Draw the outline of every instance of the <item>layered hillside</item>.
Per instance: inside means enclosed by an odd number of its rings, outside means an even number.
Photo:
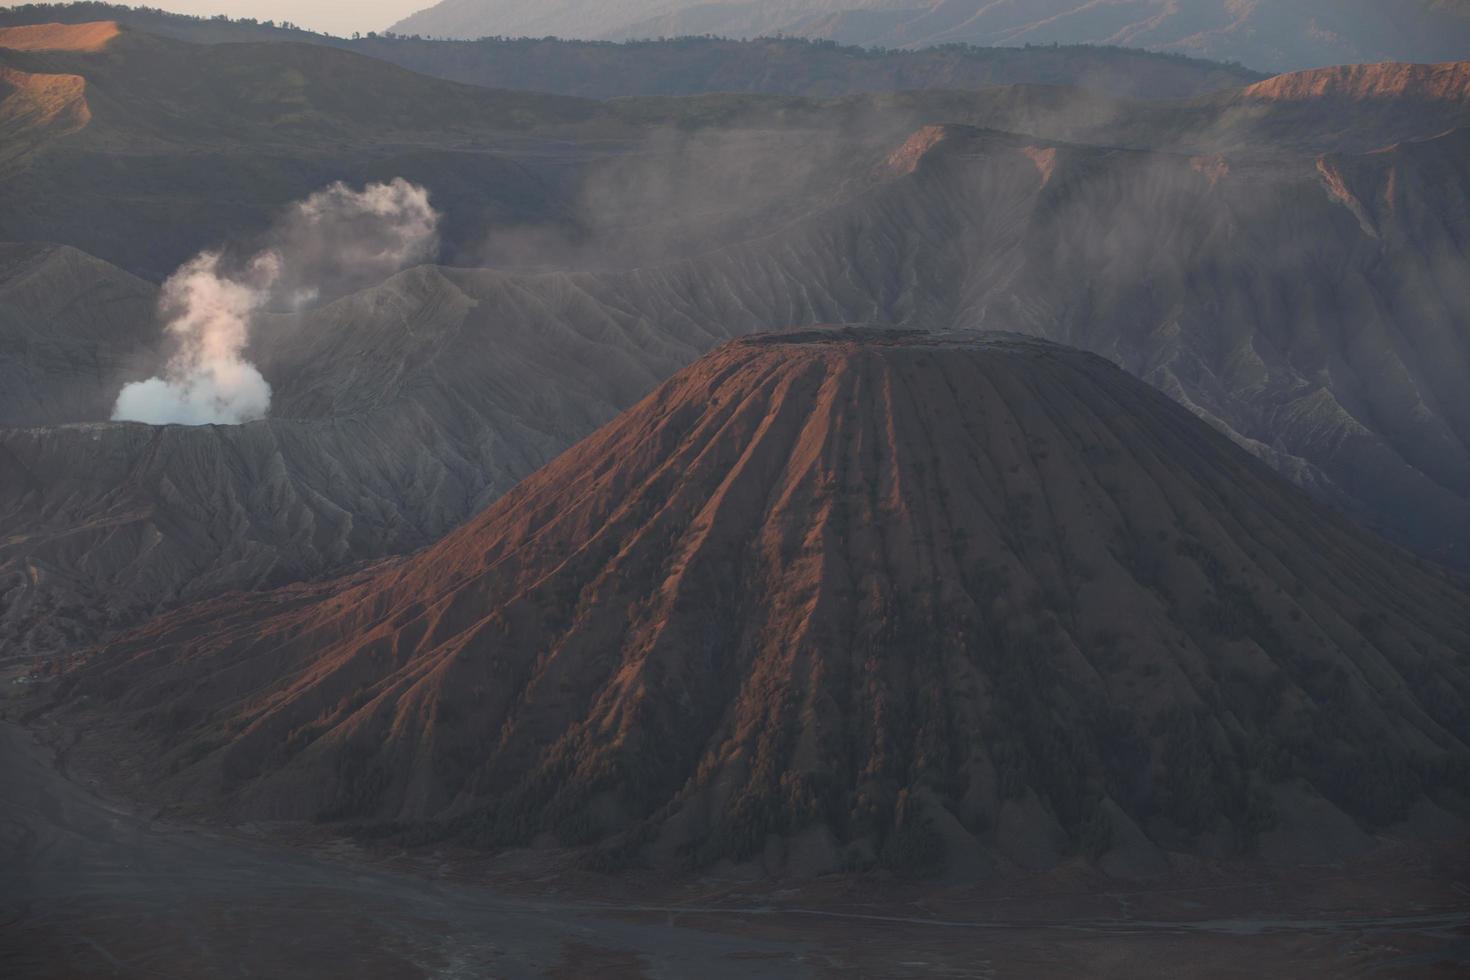
[[[0,167],[12,166],[49,140],[78,131],[91,120],[91,111],[87,101],[85,79],[76,74],[53,72],[31,72],[0,64],[0,136],[5,139],[0,151]],[[117,34],[117,25],[107,22],[79,25],[31,24],[0,28],[0,50],[28,52],[39,51],[99,51]]]
[[[1262,81],[1234,93],[1222,93],[1200,100],[1212,104],[1222,119],[1233,118],[1250,132],[1249,140],[1257,145],[1292,145],[1304,131],[1314,133],[1314,147],[1320,151],[1367,151],[1383,149],[1405,140],[1430,138],[1467,126],[1463,113],[1470,104],[1470,61],[1435,64],[1384,63],[1348,66],[1286,74]]]
[[[1081,854],[1122,872],[1161,868],[1172,850],[1217,856],[1310,846],[1322,858],[1366,847],[1362,828],[1456,818],[1470,768],[1470,592],[1329,513],[1169,400],[1100,358],[1025,338],[846,329],[755,337],[721,346],[429,550],[331,583],[226,599],[170,614],[73,664],[61,689],[94,735],[141,748],[146,792],[246,819],[306,819],[384,828],[408,840],[456,839],[487,847],[523,843],[548,832],[612,865],[764,861],[767,870],[800,874],[881,864],[906,873],[973,872],[996,863],[1036,867]]]
[[[166,40],[124,29],[98,50],[0,50],[0,240],[68,243],[157,282],[199,249],[260,234],[278,209],[338,178],[360,183],[400,176],[431,186],[440,207],[454,216],[445,229],[446,259],[475,248],[488,225],[555,218],[559,210],[560,180],[582,154],[565,136],[603,137],[627,130],[596,103],[541,94],[498,92],[432,79],[350,52],[304,44],[232,44],[215,47]],[[514,150],[541,161],[534,172],[515,159]]]
[[[449,83],[350,52],[297,43],[194,44],[159,38],[125,27],[98,50],[0,50],[1,87],[0,240],[67,243],[157,282],[201,248],[247,240],[267,227],[274,211],[336,179],[359,183],[401,177],[426,187],[443,214],[441,259],[452,265],[569,263],[538,248],[486,249],[486,238],[516,227],[522,243],[576,241],[587,264],[627,261],[629,240],[638,242],[637,265],[687,253],[691,227],[702,249],[759,233],[860,172],[868,156],[922,125],[949,122],[1027,133],[1042,138],[1204,154],[1359,151],[1470,124],[1470,105],[1463,100],[1427,100],[1409,92],[1354,105],[1269,101],[1240,92],[1257,77],[1243,72],[1229,91],[1189,102],[1136,102],[1049,84],[804,98],[754,94],[769,91],[841,92],[886,77],[879,85],[962,87],[1014,81],[1065,82],[1112,91],[1196,91],[1194,84],[1154,83],[1159,58],[1126,65],[1109,53],[1066,67],[1067,52],[934,53],[916,69],[907,56],[870,58],[790,44],[737,46],[728,64],[703,49],[719,42],[687,42],[707,80],[651,84],[653,90],[714,87],[734,92],[690,98],[627,98],[602,102]],[[814,175],[806,184],[781,184],[785,200],[751,202],[752,179],[732,198],[640,203],[619,218],[632,233],[612,244],[598,240],[600,214],[659,181],[725,187],[729,174],[709,171],[711,165],[765,174],[778,184],[790,173]],[[542,67],[602,94],[619,90],[618,68],[559,72],[555,45],[505,44],[485,55],[517,85],[546,82]],[[613,60],[658,75],[661,55],[618,50]],[[370,40],[354,43],[385,58],[427,42]],[[712,225],[703,212],[723,203],[746,218]],[[704,158],[668,160],[670,149],[697,143],[702,139]],[[833,57],[834,85],[809,61]],[[470,79],[479,46],[459,45]],[[615,48],[604,45],[587,49],[596,66]],[[657,50],[684,57],[677,43]]]
[[[286,316],[264,326],[284,333],[277,346],[310,343],[301,364],[284,355],[265,364],[278,393],[277,417],[241,426],[159,426],[105,421],[122,382],[148,377],[167,358],[147,285],[69,249],[0,249],[14,261],[0,273],[0,371],[5,415],[0,433],[0,645],[13,654],[51,654],[78,647],[179,601],[316,577],[366,559],[410,551],[435,540],[643,393],[691,356],[640,364],[627,353],[593,354],[528,331],[487,332],[484,325],[466,322],[475,302],[430,268],[406,273],[378,288],[317,310],[306,325]],[[466,329],[477,340],[475,360],[453,340]]]
[[[91,111],[86,99],[86,79],[74,74],[26,72],[0,64],[0,134],[5,137],[6,145],[0,152],[0,165],[13,161],[47,140],[75,132],[91,121]],[[110,22],[92,22],[78,25],[50,23],[0,27],[0,50],[24,52],[93,52],[102,50],[118,33],[117,24]]]
[[[1470,62],[1458,61],[1439,64],[1356,64],[1285,74],[1251,85],[1243,94],[1249,98],[1274,101],[1338,100],[1349,103],[1389,99],[1461,102],[1470,101]]]

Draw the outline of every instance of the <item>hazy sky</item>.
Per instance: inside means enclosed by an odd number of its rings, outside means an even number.
[[[206,16],[223,13],[233,17],[251,17],[261,20],[289,21],[303,27],[343,35],[358,31],[382,30],[408,14],[432,5],[436,0],[146,0],[145,5],[182,13]],[[137,3],[143,0],[124,0],[129,3]]]

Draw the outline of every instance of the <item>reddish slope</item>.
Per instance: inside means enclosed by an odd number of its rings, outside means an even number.
[[[602,842],[605,856],[700,863],[765,855],[769,866],[804,872],[881,861],[906,870],[1006,859],[1034,866],[1080,851],[1136,869],[1158,863],[1160,847],[1216,853],[1255,843],[1281,848],[1317,840],[1332,855],[1364,840],[1344,813],[1377,825],[1452,803],[1470,751],[1470,598],[1448,579],[1330,516],[1169,400],[1100,359],[1033,340],[826,332],[731,342],[699,361],[425,553],[336,583],[235,598],[172,615],[85,660],[64,685],[110,705],[105,713],[160,739],[153,776],[180,799],[208,802],[236,816],[400,822],[411,840],[448,834],[495,846],[553,831],[565,843]]]
[[[118,25],[112,21],[96,21],[76,24],[48,23],[34,24],[0,28],[0,48],[35,52],[62,51],[94,52],[102,50],[119,32]]]
[[[1249,86],[1243,93],[1249,97],[1269,101],[1295,101],[1317,99],[1333,99],[1357,101],[1392,99],[1435,101],[1470,102],[1470,62],[1451,62],[1436,64],[1389,63],[1348,65],[1283,74]]]
[[[22,135],[31,130],[75,131],[90,122],[91,114],[85,97],[86,81],[78,75],[30,73],[0,65],[0,134]]]

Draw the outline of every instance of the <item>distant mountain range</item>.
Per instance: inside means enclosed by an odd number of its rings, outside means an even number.
[[[1141,0],[746,0],[703,2],[696,0],[558,0],[444,0],[393,25],[393,32],[468,39],[491,35],[616,39],[699,34],[746,37],[784,34],[832,39],[845,44],[912,48],[946,44],[1005,45],[1072,43],[1115,44],[1238,62],[1258,70],[1283,71],[1353,62],[1454,60],[1470,54],[1470,5],[1461,0]]]
[[[291,41],[342,48],[381,59],[429,76],[495,88],[527,90],[600,99],[635,96],[677,96],[721,92],[830,97],[869,92],[934,89],[969,90],[1005,84],[1045,84],[1081,87],[1125,98],[1175,99],[1240,87],[1266,77],[1241,67],[1176,55],[1166,56],[1131,48],[1076,45],[1023,48],[980,48],[965,46],[882,52],[801,38],[741,40],[690,38],[615,43],[570,40],[501,38],[455,41],[375,34],[347,39],[255,21],[192,17],[151,9],[90,2],[0,11],[0,23],[26,24],[40,18],[75,24],[103,19],[158,36],[197,43]]]

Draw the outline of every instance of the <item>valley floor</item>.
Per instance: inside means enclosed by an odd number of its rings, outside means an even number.
[[[706,878],[694,883],[637,889],[609,879],[521,876],[507,885],[451,880],[354,858],[164,821],[108,798],[33,730],[3,721],[0,737],[0,974],[10,978],[207,977],[780,977],[1408,977],[1461,976],[1470,961],[1470,877],[1464,864],[1428,866],[1388,861],[1349,876],[1328,871],[1299,886],[1237,880],[1150,887],[1131,885],[986,896],[967,891],[907,892],[894,883],[841,881],[783,890]]]

